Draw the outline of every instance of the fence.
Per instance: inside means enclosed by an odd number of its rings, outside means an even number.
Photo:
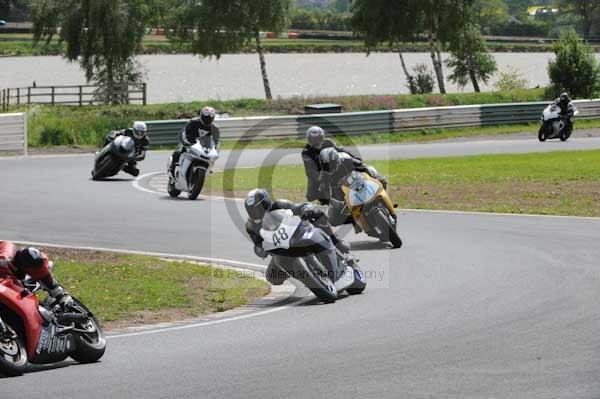
[[[258,139],[277,138],[303,138],[307,127],[318,124],[334,135],[356,135],[372,133],[391,133],[427,129],[468,127],[535,122],[540,119],[543,109],[549,104],[544,102],[520,103],[424,108],[384,111],[314,115],[237,118],[225,118],[217,121],[224,139],[232,139],[245,141]],[[184,127],[187,120],[171,120],[167,121],[147,121],[152,143],[158,145],[169,145],[176,144],[179,131]],[[574,102],[580,112],[578,117],[584,119],[600,118],[600,100],[583,100]]]
[[[25,113],[18,113],[16,114],[0,114],[0,153],[5,151],[10,152],[22,152],[27,156],[27,118]]]
[[[47,104],[52,105],[59,104],[84,105],[102,104],[105,102],[106,94],[100,86],[94,85],[76,85],[72,86],[34,86],[19,88],[14,88],[2,89],[0,97],[0,110],[7,111],[10,105],[33,104]],[[131,83],[122,85],[122,89],[111,92],[111,96],[122,97],[125,103],[140,102],[145,106],[147,102],[147,87],[146,83]]]

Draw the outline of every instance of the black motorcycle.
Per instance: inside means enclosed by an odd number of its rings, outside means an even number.
[[[301,282],[315,294],[321,300],[328,303],[336,301],[339,293],[345,291],[352,295],[362,293],[366,287],[366,279],[358,264],[358,260],[350,256],[343,256],[335,247],[330,238],[324,231],[307,221],[295,216],[288,210],[276,210],[265,214],[260,232],[263,242],[263,248],[272,257],[272,261],[287,277],[291,277]]]
[[[109,143],[101,150],[96,154],[92,176],[93,180],[101,180],[118,174],[128,162],[136,160],[136,150],[134,140],[130,137],[122,135],[116,137],[113,141]]]

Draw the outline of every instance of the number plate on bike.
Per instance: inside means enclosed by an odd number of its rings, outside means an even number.
[[[260,234],[263,239],[263,246],[264,250],[269,251],[277,249],[290,249],[290,240],[297,229],[301,221],[298,217],[291,216],[285,218],[279,226],[273,231],[261,229]]]

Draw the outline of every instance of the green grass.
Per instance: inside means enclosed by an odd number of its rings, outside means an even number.
[[[390,194],[401,207],[421,209],[442,209],[451,210],[586,216],[600,217],[600,150],[588,151],[560,152],[511,155],[492,155],[408,160],[378,161],[371,164],[388,177]],[[282,166],[257,169],[242,169],[213,175],[207,182],[207,191],[214,193],[232,192],[239,196],[256,187],[276,188],[274,192],[275,197],[302,201],[305,193],[306,179],[302,166]]]
[[[281,98],[271,101],[256,99],[246,99],[227,101],[214,101],[150,105],[98,106],[44,106],[40,105],[24,106],[11,106],[8,112],[21,111],[29,111],[29,143],[32,147],[55,145],[98,145],[106,134],[111,130],[129,126],[133,120],[151,120],[182,119],[191,118],[202,105],[211,104],[219,111],[229,112],[232,117],[240,117],[254,115],[297,115],[302,113],[305,105],[312,103],[328,103],[332,102],[340,104],[346,112],[456,105],[540,101],[544,99],[544,89],[532,89],[514,92],[460,93],[454,94],[353,96],[335,97],[330,96]],[[364,139],[379,142],[399,140],[401,135],[394,135],[387,138],[380,135],[375,135]],[[439,131],[422,131],[415,136],[435,136]]]
[[[225,273],[221,278],[214,268],[193,263],[172,262],[149,257],[94,253],[90,257],[88,253],[48,249],[49,255],[57,264],[56,273],[59,280],[70,293],[84,302],[99,318],[102,322],[116,322],[120,324],[129,324],[149,320],[168,320],[172,318],[198,316],[206,313],[223,311],[246,304],[250,300],[265,295],[270,290],[265,282],[250,277]]]

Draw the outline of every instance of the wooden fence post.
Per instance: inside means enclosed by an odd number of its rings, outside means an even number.
[[[17,105],[20,105],[20,88],[17,88]]]
[[[82,106],[82,87],[80,84],[79,89],[79,106]]]
[[[51,103],[54,107],[55,103],[55,88],[53,85],[51,88]]]
[[[143,104],[144,106],[147,105],[147,85],[145,82],[142,84],[143,94]]]
[[[8,107],[10,106],[10,88],[7,89],[6,102],[6,108],[8,111]]]
[[[30,105],[31,103],[31,87],[28,87],[27,90],[27,104]]]

